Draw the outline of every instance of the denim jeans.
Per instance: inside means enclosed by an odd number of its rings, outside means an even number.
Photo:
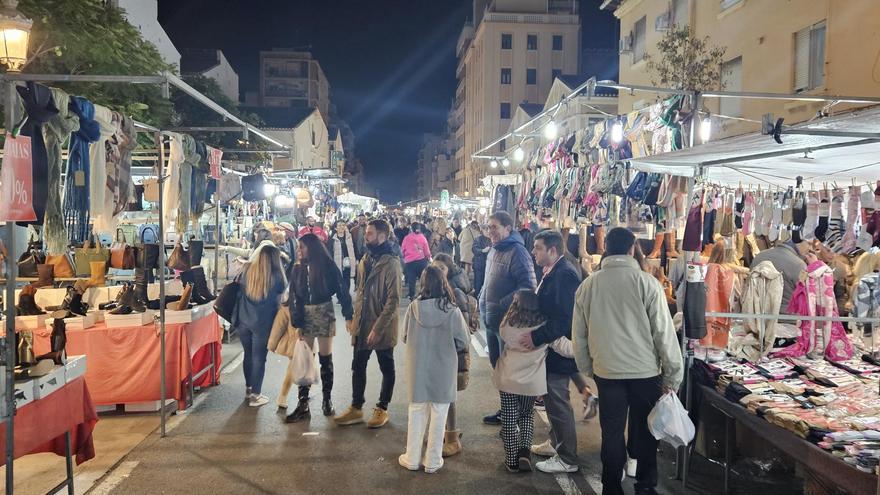
[[[486,337],[489,355],[490,363],[494,370],[496,363],[499,358],[502,351],[503,351],[504,345],[503,341],[500,336],[500,329],[486,328]]]
[[[246,385],[251,388],[252,393],[257,394],[261,393],[261,388],[264,376],[266,360],[268,352],[268,330],[264,335],[258,332],[253,331],[246,327],[239,327],[237,329],[244,352],[243,367]]]

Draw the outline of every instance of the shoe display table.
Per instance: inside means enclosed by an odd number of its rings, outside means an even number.
[[[88,363],[85,379],[96,405],[110,405],[160,401],[160,344],[158,326],[152,323],[141,326],[109,328],[102,322],[90,328],[66,331],[68,355],[87,355]],[[204,317],[188,323],[166,323],[166,399],[177,399],[179,409],[185,409],[192,399],[192,387],[218,384],[220,372],[222,328],[214,311],[206,311]],[[34,329],[34,353],[39,355],[49,351],[51,328]]]

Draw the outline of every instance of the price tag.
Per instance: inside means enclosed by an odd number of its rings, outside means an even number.
[[[24,136],[14,137],[7,132],[4,147],[4,153],[0,175],[0,221],[33,221],[37,219],[33,206],[32,192],[33,188],[31,142],[30,137]]]

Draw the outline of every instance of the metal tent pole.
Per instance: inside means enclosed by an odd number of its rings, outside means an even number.
[[[159,313],[158,317],[159,325],[160,349],[160,437],[164,438],[166,434],[166,416],[165,405],[167,392],[166,387],[166,358],[165,299],[165,261],[164,228],[164,196],[163,192],[165,179],[164,170],[165,153],[162,134],[157,132],[157,140],[159,155],[158,167],[159,199],[158,203],[159,209],[159,292]]]
[[[6,293],[4,298],[6,317],[5,326],[6,332],[0,343],[0,347],[3,351],[3,358],[5,366],[4,385],[4,396],[5,402],[4,419],[6,423],[6,443],[5,448],[6,476],[6,494],[12,494],[14,485],[14,426],[15,404],[14,392],[15,332],[15,288],[17,273],[17,256],[15,250],[15,222],[8,221],[6,225],[8,251],[6,277]],[[15,86],[14,82],[4,81],[5,126],[9,133],[15,125],[15,109],[16,99]]]
[[[215,214],[214,249],[213,289],[215,295],[219,290],[219,258],[220,236],[220,206],[217,193],[216,191],[214,196]]]

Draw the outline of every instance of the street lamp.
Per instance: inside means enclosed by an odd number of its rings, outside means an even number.
[[[32,21],[20,13],[17,9],[17,0],[3,0],[0,9],[0,63],[6,64],[8,72],[19,72],[26,61],[30,30],[32,26]]]
[[[490,161],[490,167],[492,168],[496,168],[498,167],[498,163],[496,159],[495,161],[494,159]]]
[[[502,166],[506,168],[507,167],[510,165],[510,161],[508,158],[504,158],[502,161]]]
[[[551,140],[555,140],[558,134],[558,130],[557,126],[555,122],[551,120],[544,128],[544,135],[546,139]]]
[[[522,162],[524,158],[524,152],[522,148],[521,147],[517,147],[513,152],[513,156],[514,160],[518,162]]]

